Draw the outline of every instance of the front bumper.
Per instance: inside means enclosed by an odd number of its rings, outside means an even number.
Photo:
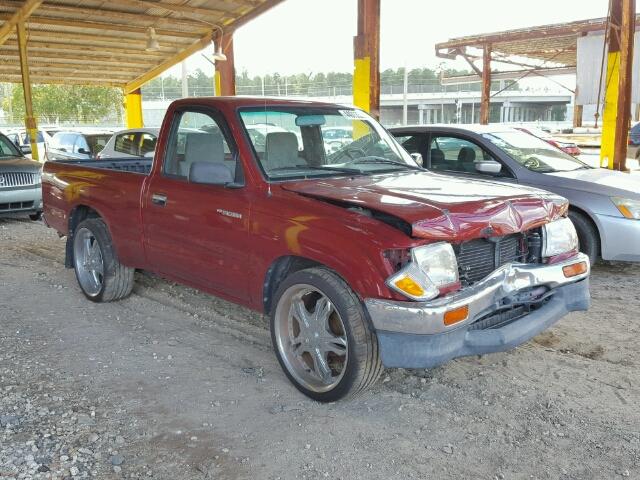
[[[32,187],[16,188],[0,189],[0,214],[29,213],[42,211],[43,207],[41,186],[39,185]]]
[[[583,274],[570,278],[564,276],[563,267],[583,261],[588,264],[588,258],[581,253],[564,262],[551,265],[508,264],[498,269],[484,280],[455,294],[428,302],[400,302],[376,299],[365,299],[365,304],[377,334],[383,363],[387,367],[420,368],[430,368],[457,357],[508,350],[528,340],[550,326],[571,311],[588,309],[590,302],[588,278],[589,269]],[[545,301],[527,314],[496,328],[478,329],[474,322],[506,309],[535,301],[544,292]],[[450,326],[444,326],[444,313],[466,305],[469,309],[468,319]]]
[[[629,219],[622,217],[616,217],[605,215],[596,215],[595,218],[598,225],[602,240],[601,249],[601,255],[604,260],[619,261],[640,261],[640,220]]]

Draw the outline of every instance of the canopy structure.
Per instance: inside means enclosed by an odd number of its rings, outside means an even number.
[[[216,37],[229,35],[236,29],[283,0],[34,0],[1,0],[0,5],[0,57],[0,76],[4,81],[22,82],[16,24],[23,23],[26,28],[30,75],[32,83],[55,83],[116,86],[124,88],[127,93],[135,90],[147,81],[201,49]],[[150,51],[146,49],[151,35],[157,40],[157,49]]]

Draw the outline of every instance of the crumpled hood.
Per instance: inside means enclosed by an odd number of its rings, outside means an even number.
[[[640,197],[640,177],[626,173],[617,171],[613,171],[603,168],[597,168],[595,169],[589,169],[577,170],[566,172],[557,172],[545,174],[549,176],[564,179],[562,185],[567,188],[605,195],[619,195],[634,198]]]
[[[567,211],[568,203],[564,198],[533,188],[481,180],[471,180],[422,171],[369,176],[301,181],[282,184],[283,189],[310,197],[348,204],[377,211],[400,218],[411,225],[413,237],[442,240],[459,241],[476,238],[510,234],[534,228],[560,217]]]

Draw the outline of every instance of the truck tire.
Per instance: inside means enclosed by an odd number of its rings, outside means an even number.
[[[375,383],[382,371],[377,338],[367,320],[361,301],[339,276],[325,268],[315,267],[295,272],[284,279],[276,291],[270,315],[270,327],[273,346],[280,364],[286,375],[296,388],[309,397],[319,402],[331,402],[360,393]]]
[[[569,216],[576,229],[579,242],[579,250],[588,256],[591,264],[594,265],[597,261],[600,248],[599,234],[595,227],[589,218],[582,214],[574,211],[570,211]]]
[[[77,280],[85,296],[90,300],[96,302],[108,302],[122,299],[129,295],[132,290],[134,281],[134,269],[122,265],[117,259],[108,229],[104,222],[98,218],[88,218],[81,222],[75,230],[73,237],[73,262]]]

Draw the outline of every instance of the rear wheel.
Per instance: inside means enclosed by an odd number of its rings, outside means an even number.
[[[104,222],[98,218],[91,218],[83,221],[77,227],[73,237],[73,255],[76,277],[83,292],[88,299],[95,302],[107,302],[121,299],[129,295],[133,287],[134,275],[134,269],[124,266],[117,260],[108,230]]]
[[[366,321],[365,314],[359,299],[342,279],[332,272],[323,268],[313,268],[292,273],[278,288],[271,314],[271,337],[277,357],[287,377],[301,392],[317,401],[328,402],[355,395],[375,383],[382,370],[378,349],[377,337]]]
[[[37,221],[41,220],[42,216],[42,212],[35,212],[37,213],[29,214],[29,218],[33,221]]]
[[[598,233],[595,227],[589,218],[582,214],[574,211],[570,211],[569,216],[576,229],[579,242],[579,250],[588,256],[591,264],[593,265],[597,262],[600,246],[600,242]]]

